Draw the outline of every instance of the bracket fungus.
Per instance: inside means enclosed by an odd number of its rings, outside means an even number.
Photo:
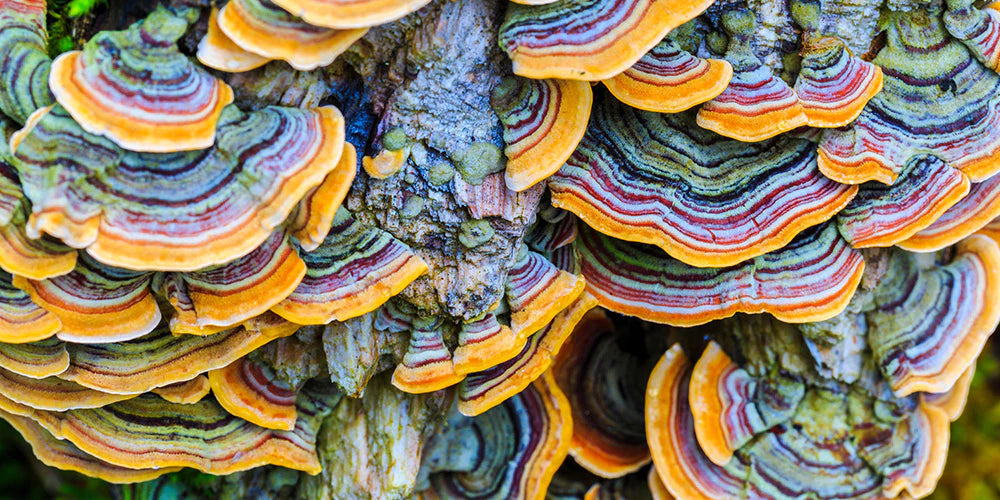
[[[19,123],[24,123],[31,114],[37,109],[51,104],[53,99],[48,87],[48,79],[51,63],[47,52],[48,36],[46,29],[47,2],[43,0],[3,0],[0,4],[0,65],[0,112]]]
[[[194,64],[178,50],[175,43],[184,33],[198,11],[189,8],[169,9],[161,7],[144,20],[121,32],[101,32],[88,42],[83,50],[64,53],[53,61],[49,86],[56,99],[87,132],[107,137],[120,147],[134,151],[165,153],[209,148],[215,140],[216,126],[224,107],[232,102],[233,92],[228,86]]]
[[[800,232],[829,219],[852,200],[858,188],[829,180],[818,171],[814,145],[806,140],[783,137],[755,143],[743,143],[697,128],[690,114],[655,114],[631,108],[606,95],[596,104],[588,131],[575,152],[549,183],[553,205],[573,212],[593,228],[622,239],[658,245],[675,258],[698,267],[726,267],[785,246]]]
[[[727,88],[733,75],[733,66],[726,60],[702,59],[683,49],[679,43],[668,36],[662,40],[626,70],[608,79],[603,80],[604,84],[616,98],[633,107],[653,112],[672,113],[683,111],[714,98]]]
[[[697,268],[667,256],[655,247],[625,242],[608,237],[590,229],[581,229],[576,247],[580,254],[581,273],[587,281],[589,291],[603,307],[647,320],[681,326],[699,325],[740,312],[750,313],[767,312],[784,321],[799,323],[829,319],[844,310],[860,283],[865,265],[862,256],[841,237],[833,225],[828,224],[805,232],[783,248],[727,268]]]
[[[197,58],[199,62],[207,67],[222,71],[234,73],[250,71],[268,63],[271,59],[245,50],[228,37],[218,25],[219,9],[213,8],[210,15],[206,33],[199,43],[197,53]]]
[[[682,2],[667,0],[628,0],[624,2],[615,2],[608,0],[558,0],[540,5],[509,4],[506,17],[499,29],[499,43],[512,60],[514,73],[529,78],[557,78],[592,81],[608,79],[627,69],[664,38],[670,30],[687,22],[713,4],[713,0]]]
[[[225,367],[209,371],[207,375],[213,394],[220,405],[233,415],[265,428],[289,431],[294,430],[297,417],[296,406],[297,389],[276,376],[275,371],[263,363],[243,357]]]
[[[1000,76],[977,61],[962,44],[950,37],[942,24],[939,8],[930,7],[907,12],[894,12],[887,18],[887,42],[872,62],[881,67],[885,76],[883,90],[872,99],[855,121],[846,128],[825,130],[820,145],[819,165],[824,174],[840,182],[855,184],[871,180],[889,184],[894,182],[911,156],[923,153],[934,154],[949,165],[963,172],[971,182],[980,182],[1000,171],[1000,164],[994,159],[1000,149],[1000,134],[996,133],[1000,119]]]
[[[352,44],[367,33],[368,28],[336,30],[314,26],[295,17],[268,0],[230,0],[219,12],[217,20],[218,27],[227,38],[242,49],[267,59],[282,59],[298,70],[307,71],[329,65]]]
[[[275,4],[311,24],[336,29],[343,29],[364,28],[390,22],[417,11],[426,5],[431,0],[274,0]]]
[[[165,154],[139,153],[122,150],[106,139],[85,132],[60,106],[36,113],[30,124],[11,139],[14,166],[18,169],[26,195],[33,202],[26,232],[33,239],[47,232],[76,248],[84,248],[100,262],[135,270],[190,271],[231,261],[250,252],[270,236],[273,229],[282,223],[303,197],[336,167],[344,145],[344,120],[338,109],[328,106],[311,110],[271,107],[246,114],[229,107],[219,129],[217,144],[208,150]]]
[[[427,445],[421,473],[426,475],[426,487],[417,493],[420,498],[430,499],[488,498],[493,499],[512,498],[543,499],[549,483],[568,452],[572,427],[569,403],[548,373],[500,406],[475,417],[466,417],[453,412],[447,431],[434,437]]]
[[[643,430],[643,398],[642,387],[651,366],[647,366],[642,345],[630,351],[622,346],[629,340],[635,340],[636,332],[629,332],[630,336],[616,331],[615,326],[601,309],[594,309],[585,315],[559,351],[551,369],[555,380],[569,401],[573,419],[573,436],[569,452],[576,462],[594,474],[609,478],[620,477],[636,471],[651,461]]]
[[[538,80],[510,76],[503,79],[493,90],[490,101],[492,107],[499,117],[504,129],[505,154],[507,158],[505,177],[507,187],[514,191],[523,191],[552,175],[570,156],[586,130],[594,97],[589,83],[576,81],[554,79]]]
[[[758,58],[753,49],[753,38],[756,20],[752,10],[728,10],[722,15],[721,22],[730,38],[726,58],[733,66],[733,76],[725,90],[700,108],[697,117],[697,125],[741,141],[754,142],[769,138],[807,124],[809,120],[794,90]]]

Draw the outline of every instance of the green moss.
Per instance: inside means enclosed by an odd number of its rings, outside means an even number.
[[[488,221],[484,220],[472,220],[462,223],[460,228],[459,241],[467,248],[474,248],[486,242],[494,235],[495,231]]]
[[[410,141],[401,127],[394,127],[383,134],[381,141],[384,148],[390,151],[397,151],[406,147]]]
[[[486,142],[475,142],[460,156],[456,166],[464,181],[473,185],[479,185],[487,175],[504,170],[503,152],[496,145]]]
[[[431,167],[428,172],[428,181],[435,186],[441,186],[450,182],[453,178],[455,174],[455,170],[451,165],[446,162],[441,162]]]

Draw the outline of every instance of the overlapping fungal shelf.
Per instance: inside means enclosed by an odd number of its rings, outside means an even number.
[[[98,32],[72,50],[55,49],[48,37],[46,1],[0,0],[0,395],[0,416],[21,433],[41,463],[118,483],[150,481],[185,467],[220,476],[276,465],[308,474],[303,489],[357,482],[374,498],[919,498],[931,494],[945,465],[951,424],[963,410],[978,356],[1000,320],[1000,10],[963,0],[883,4],[877,33],[847,32],[838,0],[796,0],[766,8],[731,2],[660,0],[522,0],[477,11],[486,0],[229,0],[199,7],[175,1],[149,7],[129,25]],[[462,15],[489,23],[489,53],[470,71],[452,75],[436,56]],[[441,87],[470,89],[448,118],[406,92],[434,75]],[[443,129],[458,113],[477,117],[458,141]],[[484,254],[502,266],[484,269],[468,264]],[[465,136],[491,138],[455,151]],[[398,113],[416,114],[417,132]]]

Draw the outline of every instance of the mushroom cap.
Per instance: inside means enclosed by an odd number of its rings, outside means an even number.
[[[1000,69],[1000,13],[997,9],[996,5],[991,3],[979,8],[972,5],[963,6],[957,9],[949,7],[948,11],[943,15],[944,24],[951,36],[961,41],[979,61],[989,68],[995,70]]]
[[[0,417],[9,423],[29,444],[35,457],[44,464],[58,469],[73,471],[111,483],[132,483],[149,481],[162,475],[178,471],[181,467],[145,468],[137,468],[110,464],[84,452],[68,441],[56,438],[40,424],[30,418],[13,414],[0,410]]]
[[[32,300],[29,294],[13,285],[13,277],[5,272],[0,272],[0,343],[18,343],[32,342],[49,338],[58,332],[62,325],[59,318],[54,314],[42,308]]]
[[[602,81],[608,89],[617,99],[633,107],[653,112],[676,113],[713,99],[726,89],[733,75],[733,66],[726,60],[702,59],[687,52],[670,38],[664,38],[633,65],[621,73]]]
[[[132,271],[113,267],[102,264],[87,254],[82,254],[74,270],[67,274],[42,280],[31,280],[16,275],[13,279],[14,285],[28,293],[34,302],[60,319],[61,327],[57,335],[62,341],[81,343],[102,343],[132,340],[149,333],[160,323],[161,314],[150,288],[152,277],[150,273]]]
[[[887,184],[893,183],[911,156],[923,153],[934,154],[953,167],[960,170],[973,182],[983,181],[1000,170],[1000,163],[995,159],[1000,149],[1000,107],[1000,76],[974,59],[961,43],[949,37],[938,16],[918,9],[911,12],[896,12],[888,19],[886,44],[873,61],[885,73],[883,90],[874,97],[849,127],[825,130],[820,146],[819,165],[824,174],[837,181],[854,184],[874,180]]]
[[[224,367],[207,372],[212,392],[219,404],[233,415],[265,428],[290,431],[296,427],[296,401],[297,389],[277,377],[273,369],[262,362],[243,357]]]
[[[267,464],[277,465],[316,474],[321,468],[315,449],[316,435],[323,417],[330,411],[329,396],[304,392],[297,401],[298,417],[294,431],[280,431],[263,428],[231,415],[211,398],[191,404],[170,403],[155,395],[144,395],[100,408],[72,410],[63,413],[43,412],[45,417],[41,422],[58,438],[65,439],[90,455],[112,464],[136,468],[189,467],[213,474],[226,474]]]
[[[557,214],[557,219],[551,221],[544,219],[544,215],[540,213],[534,224],[528,230],[525,234],[524,240],[530,249],[543,255],[549,254],[550,258],[552,253],[561,248],[574,242],[577,236],[578,219],[572,214],[563,210],[552,208],[551,210]]]
[[[747,142],[755,142],[770,138],[807,124],[808,119],[795,91],[757,58],[749,44],[732,41],[725,58],[733,65],[733,75],[727,87],[718,95],[704,104],[697,113],[697,125],[724,136]]]
[[[365,28],[394,21],[418,10],[428,4],[430,0],[274,0],[275,4],[313,25],[337,29]]]
[[[880,67],[852,55],[844,42],[837,38],[826,37],[805,42],[801,69],[794,85],[794,90],[808,120],[807,125],[812,127],[831,128],[845,126],[857,118],[869,100],[882,89],[883,75]]]
[[[151,391],[170,403],[182,404],[191,404],[199,401],[211,392],[211,386],[208,377],[203,374],[189,380],[175,383],[165,386],[152,389]]]
[[[36,110],[51,104],[53,99],[48,87],[48,80],[51,62],[47,52],[48,38],[46,30],[46,2],[39,0],[2,0],[0,4],[0,112],[19,123],[23,123]]]
[[[219,29],[235,44],[245,50],[269,59],[280,59],[286,61],[294,68],[301,71],[308,71],[330,64],[352,44],[367,33],[368,28],[336,30],[314,26],[300,19],[267,0],[231,0],[220,10],[217,21]]]
[[[936,251],[952,245],[971,234],[981,229],[1000,215],[1000,175],[995,175],[984,181],[971,184],[968,194],[953,205],[932,223],[907,239],[896,243],[899,247],[911,251]]]
[[[325,324],[334,320],[343,321],[375,310],[427,271],[427,264],[407,246],[383,230],[360,223],[345,209],[341,208],[334,219],[332,227],[322,244],[315,250],[301,256],[307,267],[306,275],[295,290],[284,300],[271,308],[275,313],[297,324]]]
[[[738,498],[743,496],[746,473],[743,467],[732,461],[724,467],[712,463],[699,447],[688,399],[690,375],[692,365],[679,344],[675,344],[667,351],[654,368],[647,383],[645,406],[645,425],[647,438],[653,462],[658,475],[671,495],[677,498],[694,499]]]
[[[483,318],[461,324],[458,336],[458,344],[453,354],[454,369],[456,374],[463,375],[473,372],[484,371],[502,362],[509,360],[521,351],[526,340],[521,341],[507,325],[500,324],[494,314],[488,312]]]
[[[546,373],[519,393],[492,410],[472,418],[458,416],[448,430],[435,436],[425,450],[424,468],[429,468],[430,490],[421,493],[427,497],[446,499],[472,498],[489,499],[521,498],[536,500],[543,499],[551,479],[565,458],[570,444],[573,424],[569,404],[550,374]],[[456,449],[461,449],[462,453],[449,453]]]
[[[549,182],[553,205],[573,212],[593,228],[621,239],[658,245],[675,258],[699,267],[724,267],[786,246],[798,233],[832,217],[854,197],[857,188],[840,184],[823,177],[816,165],[815,145],[805,140],[782,137],[758,143],[747,143],[723,138],[714,133],[697,128],[690,114],[655,114],[631,108],[606,95],[595,106],[588,131],[573,155]]]
[[[642,385],[647,374],[642,368],[644,360],[634,352],[625,351],[620,345],[627,336],[616,332],[615,328],[602,309],[593,309],[585,315],[559,351],[552,365],[552,372],[558,385],[569,400],[573,418],[573,437],[569,452],[576,462],[598,476],[609,478],[617,478],[636,471],[649,462],[650,457],[643,430],[643,398]]]
[[[105,344],[67,344],[65,348],[69,353],[71,365],[59,377],[96,390],[116,394],[141,394],[156,388],[191,379],[198,375],[228,365],[275,338],[266,333],[241,327],[205,336],[184,335],[174,336],[162,322],[154,331],[147,335],[131,341]],[[292,332],[279,332],[287,335]]]
[[[594,81],[607,79],[626,70],[657,44],[671,30],[697,16],[714,2],[710,0],[679,2],[668,0],[628,0],[624,2],[614,2],[610,0],[559,0],[548,4],[530,6],[515,4],[508,5],[506,18],[499,31],[499,45],[512,58],[514,74],[535,79],[554,78]]]
[[[1000,248],[989,236],[973,235],[960,242],[949,262],[930,267],[915,254],[896,252],[876,292],[877,308],[866,316],[871,326],[867,339],[878,367],[888,381],[898,398],[917,392],[941,393],[949,390],[975,360],[989,336],[1000,322]]]
[[[737,312],[754,313],[767,312],[786,322],[801,323],[820,321],[834,317],[846,308],[861,280],[864,269],[863,257],[843,239],[831,223],[805,232],[783,248],[728,268],[696,268],[671,258],[652,246],[624,242],[603,235],[594,230],[581,228],[575,246],[580,256],[581,273],[586,278],[588,290],[604,308],[646,320],[680,326],[692,326],[731,316]]]
[[[393,372],[392,383],[395,387],[403,391],[416,394],[436,391],[456,384],[462,380],[465,376],[456,372],[451,353],[444,342],[441,321],[420,319],[410,329],[409,345],[402,359]]]
[[[43,340],[29,343],[19,344],[0,342],[0,367],[15,373],[34,378],[41,378],[61,374],[68,369],[70,362],[69,354],[63,342],[54,337]]]
[[[343,152],[337,165],[324,179],[321,184],[312,189],[300,202],[287,227],[304,251],[311,252],[320,246],[329,233],[338,209],[345,199],[357,172],[357,151],[351,143],[345,142]]]
[[[952,422],[958,419],[961,415],[966,405],[975,371],[976,364],[974,361],[966,370],[962,375],[948,391],[941,393],[921,393],[921,404],[935,407],[944,412]]]
[[[576,300],[583,292],[586,284],[583,278],[558,269],[549,260],[537,253],[525,249],[509,272],[505,285],[505,295],[510,308],[510,328],[519,339],[524,339],[538,331]]]
[[[213,7],[211,12],[206,34],[199,43],[197,53],[197,59],[205,66],[221,71],[237,73],[251,70],[266,64],[271,59],[243,49],[227,36],[220,28],[217,21],[219,10]]]
[[[172,273],[166,276],[162,287],[176,313],[170,320],[171,331],[175,333],[189,333],[200,334],[211,333],[240,324],[249,319],[261,315],[290,295],[306,275],[306,266],[291,243],[285,231],[277,230],[258,247],[248,254],[229,263],[188,273]]]
[[[82,386],[73,382],[60,379],[55,376],[40,378],[33,378],[22,375],[0,368],[0,395],[20,405],[40,410],[63,411],[84,408],[97,408],[133,397],[133,395],[110,394]]]
[[[219,130],[217,145],[209,150],[166,154],[136,153],[122,150],[106,139],[85,132],[57,105],[12,138],[13,163],[19,170],[26,195],[32,201],[33,209],[26,231],[31,238],[46,232],[77,248],[84,248],[99,261],[113,266],[136,270],[189,271],[229,262],[250,252],[271,236],[272,230],[283,222],[302,197],[336,167],[344,143],[344,119],[336,108],[327,106],[311,110],[269,107],[245,115],[232,107]]]
[[[401,170],[409,156],[410,152],[407,146],[397,150],[384,149],[374,157],[366,156],[362,157],[362,166],[369,177],[376,179],[385,179],[397,174]]]
[[[734,452],[747,443],[756,435],[788,419],[797,406],[803,395],[803,385],[799,383],[787,384],[783,387],[758,380],[734,363],[718,344],[712,341],[708,345],[695,365],[691,374],[688,398],[694,421],[694,430],[702,450],[713,463],[724,467],[730,460]]]
[[[593,297],[585,292],[565,309],[558,314],[546,327],[529,337],[520,352],[512,358],[483,371],[468,374],[459,387],[457,408],[464,415],[473,416],[481,414],[517,394],[547,371],[563,344],[587,312],[597,305]]]
[[[570,156],[583,136],[590,116],[593,99],[593,94],[590,83],[556,79],[534,80],[508,75],[493,89],[490,101],[492,109],[496,112],[502,124],[507,161],[505,177],[507,187],[514,191],[524,191],[555,173]]]
[[[126,30],[98,32],[81,50],[64,53],[53,61],[49,81],[50,88],[56,99],[87,132],[105,136],[127,150],[160,153],[210,148],[215,140],[216,126],[224,107],[233,101],[233,92],[229,87],[194,64],[177,49],[176,42],[187,30],[188,20],[162,7]]]
[[[934,155],[918,155],[911,158],[891,186],[872,181],[859,186],[858,194],[837,216],[837,224],[841,233],[855,248],[878,247],[890,246],[906,240],[932,224],[969,193],[970,185],[967,177]]]

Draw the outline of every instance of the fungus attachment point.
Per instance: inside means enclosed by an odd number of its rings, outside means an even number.
[[[392,384],[401,390],[411,393],[422,393],[431,392],[457,384],[465,377],[456,372],[451,353],[445,344],[442,335],[442,326],[439,321],[420,319],[411,328],[408,348],[401,362],[396,367],[392,377]]]
[[[506,297],[511,310],[510,328],[518,338],[523,340],[542,328],[583,293],[586,284],[583,278],[559,269],[543,256],[522,247],[519,252],[519,258],[507,277],[506,288]]]
[[[462,324],[458,336],[459,344],[452,355],[456,373],[461,375],[485,370],[510,359],[520,351],[523,345],[509,327],[498,322],[495,315],[488,313],[481,319]]]
[[[53,62],[49,85],[56,99],[87,132],[108,137],[121,147],[132,151],[153,152],[169,152],[195,150],[211,147],[215,140],[217,122],[224,107],[233,101],[233,92],[227,85],[199,68],[177,49],[176,43],[185,33],[190,20],[162,7],[124,31],[107,31],[98,33],[85,45],[84,50],[64,53]]]
[[[630,106],[649,111],[668,113],[676,113],[715,98],[727,88],[733,75],[733,67],[727,60],[701,59],[682,49],[678,43],[669,38],[665,38],[624,72],[602,81],[614,96]]]

